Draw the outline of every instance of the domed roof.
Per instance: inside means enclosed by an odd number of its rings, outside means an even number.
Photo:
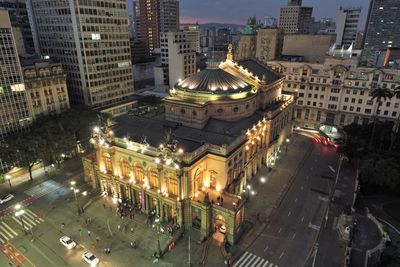
[[[208,91],[216,93],[232,92],[247,91],[251,89],[251,86],[239,78],[232,75],[225,71],[221,69],[217,68],[218,69],[206,69],[191,76],[180,82],[175,85],[175,88],[188,91]]]

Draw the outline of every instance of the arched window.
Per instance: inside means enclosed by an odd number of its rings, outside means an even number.
[[[174,174],[170,173],[167,174],[168,184],[168,192],[169,194],[174,196],[178,196],[178,180]]]
[[[194,192],[196,192],[196,191],[201,189],[203,185],[203,170],[202,170],[199,168],[198,168],[195,173],[194,178]]]
[[[112,173],[113,171],[111,159],[110,155],[106,154],[104,154],[103,157],[103,161],[105,165],[105,168],[108,173]]]
[[[129,177],[131,171],[128,161],[126,159],[122,159],[120,163],[121,173],[122,176],[125,177]]]
[[[154,188],[154,187],[157,188],[159,187],[158,180],[158,173],[156,169],[152,168],[151,168],[148,173],[149,178],[150,186]]]
[[[144,175],[143,168],[140,164],[136,164],[134,169],[136,181],[140,183],[143,182]]]

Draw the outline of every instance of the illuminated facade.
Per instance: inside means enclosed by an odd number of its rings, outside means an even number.
[[[108,130],[96,128],[92,142],[96,147],[96,152],[84,159],[85,179],[94,187],[106,192],[116,198],[129,199],[148,213],[156,212],[162,221],[199,229],[202,237],[221,235],[217,229],[224,225],[226,229],[226,239],[232,244],[236,242],[241,234],[244,217],[244,203],[250,192],[245,192],[246,184],[263,164],[272,166],[283,142],[290,133],[293,108],[293,97],[281,94],[283,79],[260,62],[249,60],[234,62],[230,51],[226,61],[211,65],[207,70],[197,73],[175,85],[170,91],[170,96],[165,99],[165,112],[151,117],[122,116],[117,119],[117,123]]]

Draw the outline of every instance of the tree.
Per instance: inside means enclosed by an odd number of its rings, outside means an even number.
[[[370,138],[369,145],[370,151],[372,148],[375,135],[377,120],[376,116],[378,115],[379,107],[381,103],[381,100],[387,101],[385,100],[392,98],[393,94],[392,93],[389,89],[385,88],[377,88],[373,90],[372,90],[370,94],[372,100],[376,100],[376,107],[374,113],[373,126]]]
[[[24,132],[8,137],[2,144],[0,151],[0,157],[4,163],[8,166],[13,166],[24,167],[28,168],[30,180],[33,180],[32,173],[32,168],[40,159],[43,140],[36,135],[32,135]]]

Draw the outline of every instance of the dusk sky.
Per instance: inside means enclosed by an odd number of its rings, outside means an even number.
[[[245,24],[248,17],[255,16],[259,19],[262,19],[266,16],[278,17],[279,11],[279,7],[287,4],[287,0],[180,0],[181,23],[198,21],[200,23],[217,22],[226,23]],[[303,6],[311,6],[314,8],[313,12],[313,16],[317,18],[326,17],[336,18],[340,5],[347,7],[362,7],[362,19],[360,23],[360,27],[362,29],[365,22],[365,18],[368,11],[368,7],[370,0],[303,0]]]

